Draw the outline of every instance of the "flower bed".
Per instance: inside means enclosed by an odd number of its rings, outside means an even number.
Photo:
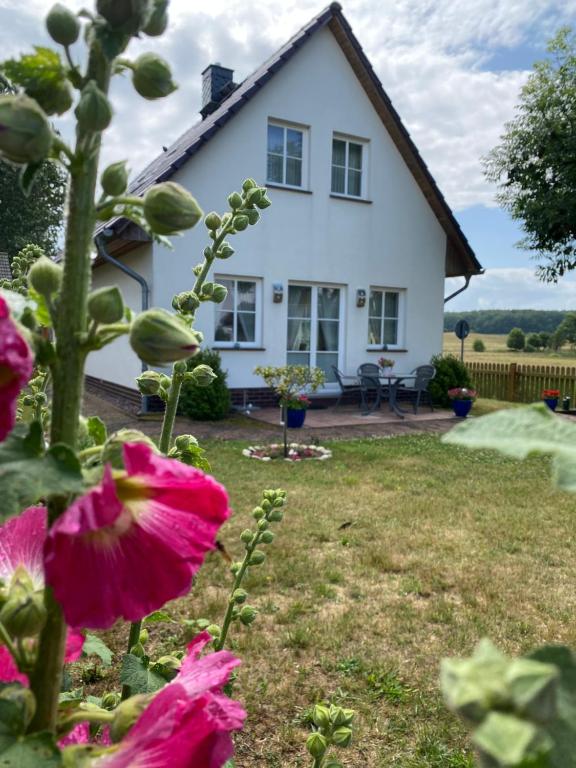
[[[322,460],[326,460],[332,457],[332,452],[322,446],[308,445],[296,443],[290,443],[288,446],[288,456],[284,458],[284,448],[282,444],[272,444],[261,446],[251,446],[243,450],[242,454],[247,457],[257,459],[263,461],[270,461],[274,459],[284,459],[288,461],[298,461],[310,459]]]

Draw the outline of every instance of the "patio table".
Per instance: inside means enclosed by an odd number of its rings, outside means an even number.
[[[391,374],[378,374],[378,381],[387,386],[389,395],[388,400],[388,404],[389,410],[395,413],[399,418],[404,419],[406,412],[399,407],[397,402],[398,388],[402,382],[410,379],[414,380],[416,377],[416,373],[395,373]],[[363,414],[368,416],[376,409],[376,404]],[[376,403],[380,404],[377,399]]]

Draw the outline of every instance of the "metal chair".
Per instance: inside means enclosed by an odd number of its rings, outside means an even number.
[[[427,399],[432,413],[434,410],[431,397],[427,387],[436,374],[436,370],[433,365],[427,364],[416,367],[411,373],[416,374],[413,386],[402,386],[399,391],[402,395],[407,394],[411,396],[414,412],[417,415],[418,409],[421,401]]]
[[[382,400],[383,392],[383,388],[377,376],[364,375],[360,375],[361,403],[361,407],[363,415],[367,415],[379,408]],[[374,403],[369,404],[372,397]]]
[[[340,393],[334,407],[337,408],[345,394],[356,393],[361,396],[361,388],[355,376],[347,376],[338,370],[336,366],[331,366],[332,371],[337,382],[340,388]],[[345,384],[345,378],[354,381],[354,384],[349,385]]]

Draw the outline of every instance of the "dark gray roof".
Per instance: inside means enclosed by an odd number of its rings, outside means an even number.
[[[343,14],[340,3],[333,2],[317,15],[233,91],[212,114],[196,123],[144,169],[132,182],[129,189],[131,194],[142,195],[153,184],[167,180],[213,137],[298,51],[311,37],[315,32],[329,25],[360,81],[367,92],[402,155],[448,236],[449,245],[459,256],[457,260],[463,267],[454,274],[478,274],[483,270],[452,212],[373,69],[371,64]],[[129,224],[125,219],[117,218],[98,227],[97,232],[110,225],[118,233]]]
[[[6,279],[11,280],[12,276],[8,254],[4,253],[0,253],[0,279]]]

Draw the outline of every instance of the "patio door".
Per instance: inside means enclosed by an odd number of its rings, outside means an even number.
[[[287,364],[320,367],[325,373],[327,383],[336,382],[330,366],[340,367],[342,326],[342,289],[335,287],[312,285],[289,285],[288,294]]]

